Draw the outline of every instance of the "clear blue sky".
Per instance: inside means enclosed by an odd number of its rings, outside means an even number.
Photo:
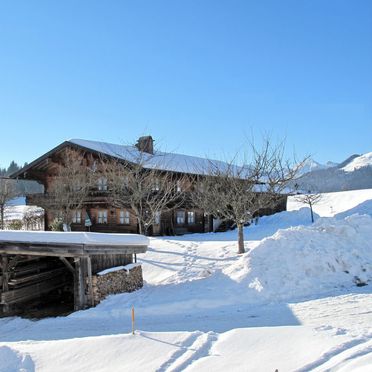
[[[183,153],[218,157],[235,152],[247,137],[270,133],[275,140],[286,136],[287,147],[299,155],[310,154],[318,161],[341,161],[351,154],[372,151],[372,0],[288,0],[274,1],[225,0],[71,1],[5,0],[0,2],[0,124],[1,130],[0,165],[5,166],[13,159],[20,163],[28,162],[69,138],[84,138],[119,143],[133,143],[139,135],[150,133],[162,148]]]

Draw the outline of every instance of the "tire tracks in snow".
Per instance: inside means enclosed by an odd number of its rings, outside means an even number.
[[[179,372],[183,371],[192,364],[202,358],[210,355],[210,351],[213,345],[218,339],[218,334],[213,332],[203,333],[199,332],[196,334],[194,334],[185,340],[185,342],[180,345],[180,349],[173,353],[170,358],[159,367],[156,372]]]

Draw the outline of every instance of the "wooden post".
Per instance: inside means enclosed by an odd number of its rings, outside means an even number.
[[[7,292],[9,289],[9,263],[8,256],[6,255],[2,255],[2,290],[3,292]],[[5,313],[9,312],[9,305],[5,304],[3,306],[3,312]]]
[[[79,294],[80,288],[79,278],[80,280],[80,258],[75,258],[74,261],[75,266],[74,273],[74,310],[80,310],[81,308],[80,298]]]
[[[86,287],[87,267],[87,261],[85,256],[80,258],[74,258],[75,264],[74,287],[74,309],[79,310],[83,309],[87,307],[87,297],[85,291]]]
[[[87,262],[88,280],[89,298],[90,302],[90,306],[94,306],[95,302],[94,304],[93,284],[92,279],[92,270],[91,259],[89,255],[87,258]]]
[[[8,285],[9,279],[9,264],[8,258],[6,255],[2,255],[2,291],[8,291],[9,287]]]

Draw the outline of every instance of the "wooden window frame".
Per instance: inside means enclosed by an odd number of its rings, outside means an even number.
[[[130,215],[129,211],[125,209],[121,209],[120,211],[119,209],[119,224],[122,225],[130,225]]]
[[[187,214],[187,223],[190,225],[194,225],[196,222],[196,216],[195,211],[188,211]]]
[[[100,177],[97,181],[97,187],[98,191],[106,191],[108,190],[107,179],[106,177]]]
[[[80,210],[76,210],[78,211],[75,211],[72,217],[72,223],[77,224],[81,224],[82,222],[82,211]]]
[[[97,213],[97,223],[100,224],[107,224],[108,222],[108,210],[106,209],[99,209]]]
[[[185,223],[185,219],[186,215],[185,210],[177,210],[176,213],[176,224],[179,225],[184,225]],[[178,215],[181,213],[183,214],[182,218]]]

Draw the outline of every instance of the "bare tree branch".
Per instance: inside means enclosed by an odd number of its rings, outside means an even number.
[[[4,216],[7,203],[11,200],[20,195],[18,191],[17,192],[16,181],[11,179],[5,178],[0,178],[0,229],[3,230],[4,228]]]
[[[250,145],[251,160],[249,164],[238,167],[233,160],[224,164],[219,162],[210,162],[209,176],[198,177],[199,187],[196,187],[192,195],[194,204],[202,208],[208,213],[219,219],[232,221],[238,228],[238,253],[244,253],[244,236],[243,227],[253,219],[261,211],[266,208],[273,208],[281,199],[288,184],[295,176],[300,166],[284,160],[284,145],[273,146],[269,138],[263,142],[262,148],[258,148],[252,144]],[[239,157],[235,155],[234,159]]]

